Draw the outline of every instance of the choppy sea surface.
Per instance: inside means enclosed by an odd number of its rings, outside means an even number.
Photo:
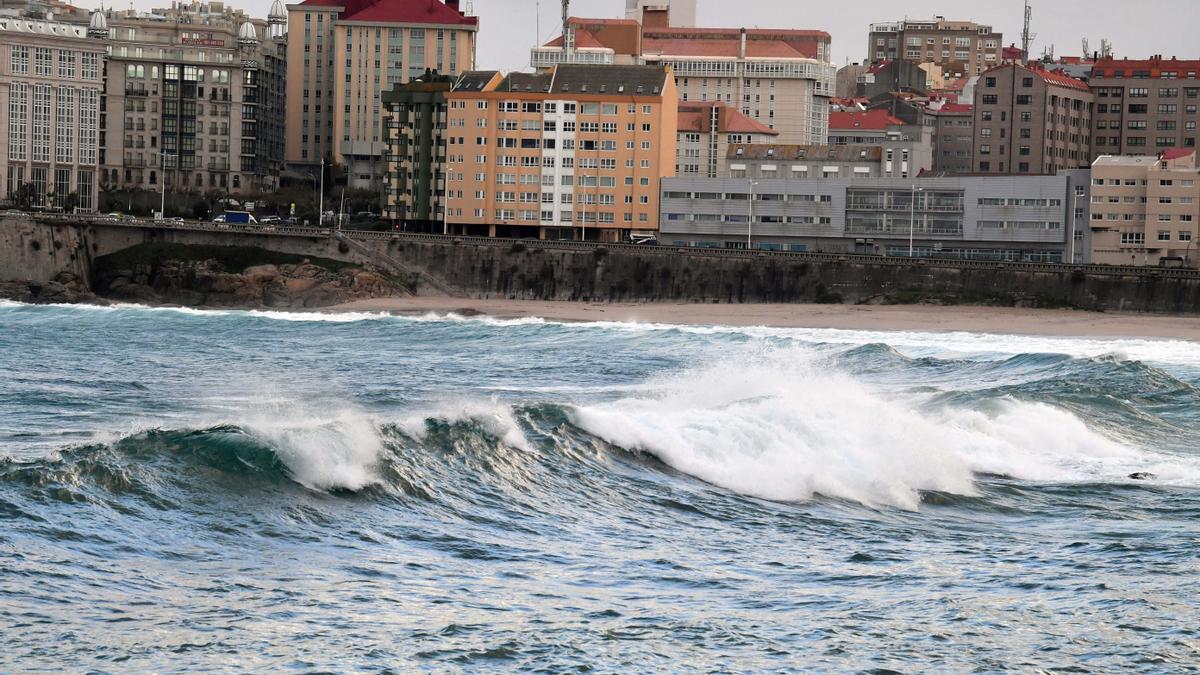
[[[703,327],[160,309],[7,305],[0,313],[0,671],[467,671],[509,669],[552,671],[1179,671],[1200,663],[1200,344],[1172,341]]]

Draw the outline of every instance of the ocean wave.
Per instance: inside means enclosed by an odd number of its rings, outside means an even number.
[[[740,493],[774,500],[801,501],[820,495],[859,502],[866,505],[917,509],[925,491],[971,496],[977,494],[975,475],[985,473],[1045,482],[1125,481],[1131,473],[1147,471],[1172,484],[1200,485],[1200,459],[1149,451],[1108,438],[1068,411],[1043,403],[1000,399],[987,406],[929,408],[922,397],[877,392],[844,373],[824,369],[819,361],[791,357],[786,349],[772,356],[756,361],[729,360],[662,378],[657,382],[658,394],[576,407],[573,418],[580,427],[614,445],[650,453],[681,472]]]

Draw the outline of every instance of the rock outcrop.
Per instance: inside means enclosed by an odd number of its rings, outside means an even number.
[[[202,307],[263,308],[313,308],[329,306],[360,299],[395,296],[407,293],[407,287],[394,278],[372,270],[357,268],[328,269],[306,261],[294,264],[252,266],[240,271],[228,271],[216,260],[190,261],[166,260],[156,264],[138,264],[129,269],[104,270],[94,281],[94,288],[99,296],[115,300],[151,304],[167,304]]]
[[[85,280],[70,272],[60,272],[53,280],[44,282],[32,281],[0,281],[0,299],[36,304],[49,304],[95,302],[101,301],[96,295],[89,291]]]

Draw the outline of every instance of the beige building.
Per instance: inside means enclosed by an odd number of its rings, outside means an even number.
[[[973,131],[975,135],[972,166],[978,173],[1017,175],[1052,175],[1062,170],[1087,167],[1091,162],[1091,127],[1094,104],[1094,97],[1087,84],[1058,71],[1051,71],[1035,65],[1006,64],[983,72],[975,89]]]
[[[386,171],[384,127],[385,115],[381,102],[382,93],[431,71],[454,76],[473,68],[478,18],[464,15],[457,0],[309,0],[287,6],[289,19],[287,117],[287,164],[311,170],[323,160],[346,167],[350,187],[364,189],[380,188]]]
[[[725,174],[728,151],[731,145],[774,143],[779,136],[777,132],[718,102],[712,101],[681,102],[679,106],[678,118],[676,175],[699,175],[714,178]]]
[[[989,26],[967,21],[951,21],[939,16],[929,20],[907,20],[899,22],[879,23],[870,26],[867,62],[901,59],[921,63],[932,63],[942,66],[946,74],[958,77],[971,76],[1000,63],[1004,37]]]
[[[1093,65],[1089,84],[1096,96],[1096,113],[1093,128],[1093,151],[1098,154],[1143,154],[1149,152],[1161,152],[1168,148],[1196,148],[1200,130],[1200,60],[1181,60],[1155,57],[1147,60],[1103,59]]]
[[[1192,267],[1197,267],[1196,240],[1200,218],[1200,174],[1195,149],[1172,149],[1155,156],[1100,156],[1092,165],[1090,218],[1092,262],[1097,264],[1156,265],[1167,259],[1177,259]]]
[[[513,73],[505,77],[493,71],[466,73],[447,96],[449,107],[447,157],[449,228],[452,233],[492,236],[621,241],[634,231],[657,231],[660,181],[675,172],[678,96],[670,68],[650,66],[601,66],[564,64],[540,74]]]
[[[108,36],[102,139],[102,184],[109,189],[146,189],[182,192],[238,194],[276,189],[282,165],[283,77],[283,16],[278,5],[269,21],[254,19],[219,2],[193,2],[145,12],[135,10],[96,12],[92,30]]]
[[[0,124],[0,203],[10,201],[16,192],[26,193],[25,186],[32,185],[33,193],[26,205],[57,209],[91,211],[97,207],[103,65],[105,40],[89,37],[87,26],[29,19],[19,16],[0,16]]]
[[[826,142],[830,100],[835,94],[836,67],[831,62],[831,36],[825,31],[745,28],[708,28],[677,25],[673,17],[675,4],[647,2],[641,9],[640,20],[605,20],[572,18],[568,22],[568,41],[561,36],[531,52],[533,67],[543,70],[559,63],[631,63],[672,67],[680,96],[683,101],[717,101],[779,133],[779,142],[805,144]]]

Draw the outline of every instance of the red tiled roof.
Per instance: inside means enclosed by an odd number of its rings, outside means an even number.
[[[873,64],[868,68],[867,73],[872,74],[877,74],[883,71],[891,62],[891,60],[883,60]]]
[[[763,134],[777,136],[779,132],[735,110],[716,101],[680,101],[678,105],[678,131],[704,131],[704,121],[711,119],[711,109],[718,106],[723,108],[720,118],[720,132]]]
[[[1023,55],[1023,49],[1014,46],[1002,47],[1002,59],[1007,60],[1020,60]]]
[[[893,126],[902,126],[905,122],[893,116],[886,109],[880,108],[863,112],[845,111],[831,112],[829,118],[829,130],[852,130],[857,129],[882,131]]]
[[[575,28],[575,47],[583,49],[600,48],[607,47],[589,31],[581,28]],[[564,44],[564,38],[560,36],[543,45],[546,47],[562,47]]]
[[[366,22],[453,25],[478,25],[478,17],[466,17],[459,11],[448,6],[441,0],[305,0],[301,6],[342,7],[339,19],[343,21],[362,21]]]
[[[698,57],[737,57],[740,52],[740,39],[701,39],[643,37],[642,50],[644,55],[660,55]],[[810,58],[786,42],[766,41],[747,41],[746,52],[748,57],[765,58]]]
[[[1090,91],[1088,84],[1082,81],[1072,77],[1061,71],[1052,71],[1035,64],[1027,66],[1016,64],[1002,64],[986,70],[983,74],[990,73],[1010,68],[1019,68],[1034,75],[1038,76],[1049,85],[1057,86],[1084,91]]]
[[[1172,148],[1163,151],[1160,156],[1161,160],[1167,161],[1179,159],[1190,156],[1196,152],[1192,149],[1178,148]]]
[[[1149,70],[1151,77],[1157,78],[1164,71],[1177,73],[1177,78],[1186,78],[1188,72],[1200,72],[1200,60],[1187,60],[1154,58],[1145,60],[1115,59],[1102,59],[1096,62],[1093,68],[1092,79],[1105,77],[1130,78],[1133,70]]]

